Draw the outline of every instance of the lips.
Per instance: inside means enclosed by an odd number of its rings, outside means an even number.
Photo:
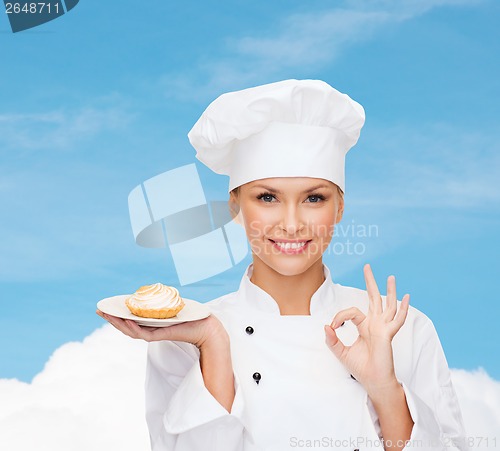
[[[273,246],[282,252],[289,254],[294,254],[302,252],[307,248],[307,245],[313,240],[275,240],[269,239],[273,244]]]

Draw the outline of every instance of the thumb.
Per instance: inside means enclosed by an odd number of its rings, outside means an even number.
[[[334,329],[328,325],[324,325],[325,335],[325,341],[327,345],[336,357],[340,360],[346,348],[340,340],[337,335]]]

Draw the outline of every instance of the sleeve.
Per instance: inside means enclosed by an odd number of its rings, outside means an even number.
[[[449,368],[439,339],[432,322],[426,317],[426,323],[418,333],[418,337],[411,337],[414,344],[411,375],[406,381],[399,380],[404,390],[408,407],[414,424],[409,442],[404,449],[418,448],[423,451],[428,450],[465,451],[469,450],[466,439],[461,412],[451,380]],[[369,397],[367,403],[370,416],[378,436],[382,439],[379,418]]]
[[[454,388],[452,384],[450,372],[439,338],[431,321],[427,319],[419,335],[414,341],[419,348],[413,349],[413,371],[408,381],[400,381],[404,390],[409,410],[414,423],[409,443],[405,449],[412,448],[418,448],[422,450],[458,450],[465,451],[469,449],[466,443],[462,416]]]
[[[187,343],[163,341],[149,344],[148,349],[145,390],[146,394],[146,417],[153,451],[219,451],[223,449],[229,451],[241,451],[243,447],[243,438],[244,428],[242,423],[243,397],[239,382],[235,374],[235,399],[230,413],[217,401],[205,387],[199,362],[199,350],[193,345]]]

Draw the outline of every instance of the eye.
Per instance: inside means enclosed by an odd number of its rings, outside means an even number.
[[[268,203],[272,202],[275,197],[273,194],[266,192],[264,193],[262,193],[257,196],[257,199],[261,200],[266,203]]]
[[[310,203],[318,203],[326,199],[325,198],[323,195],[318,194],[315,194],[308,196],[308,198],[307,198]]]

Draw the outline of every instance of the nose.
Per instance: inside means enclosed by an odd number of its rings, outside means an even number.
[[[286,232],[287,235],[294,236],[303,229],[304,225],[300,217],[299,209],[294,205],[289,205],[283,207],[283,214],[281,224],[281,229]]]

